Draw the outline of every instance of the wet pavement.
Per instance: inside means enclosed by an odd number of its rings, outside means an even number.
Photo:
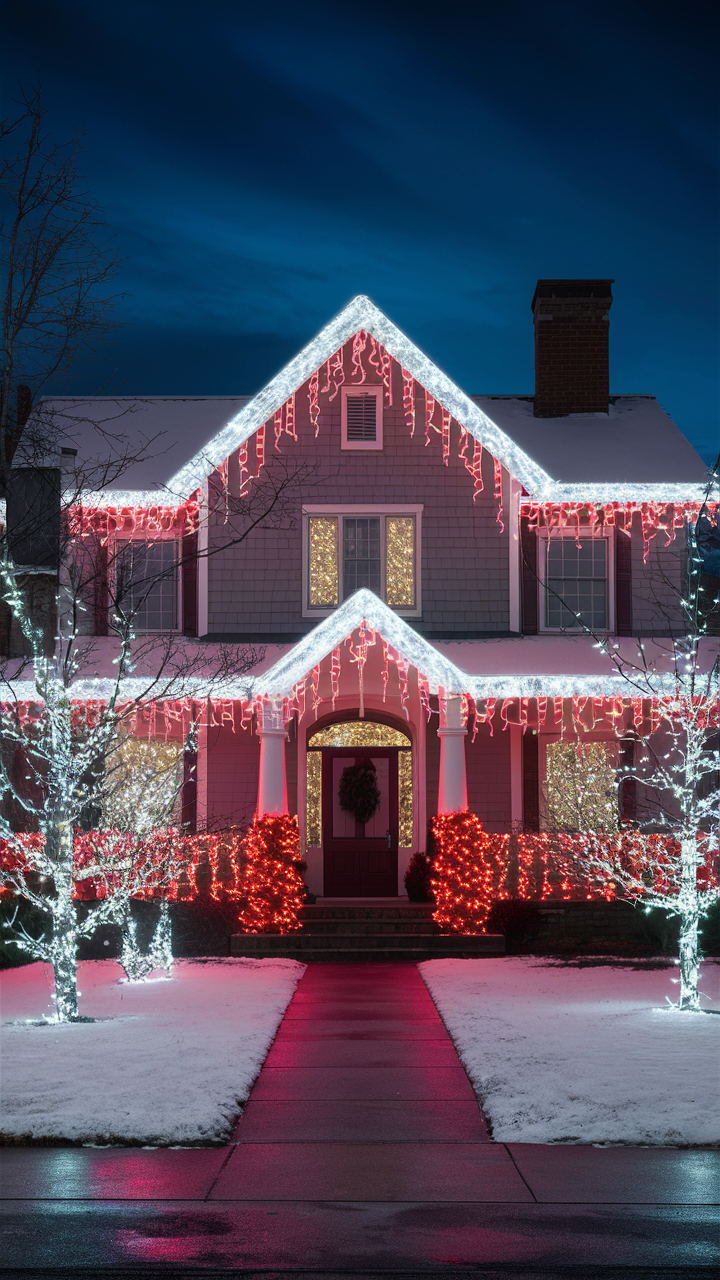
[[[719,1159],[718,1151],[494,1143],[448,1034],[414,965],[312,964],[304,975],[228,1147],[212,1149],[7,1148],[3,1150],[3,1275],[176,1275],[228,1273],[405,1275],[464,1274],[633,1277],[701,1276],[720,1266],[717,1218]]]

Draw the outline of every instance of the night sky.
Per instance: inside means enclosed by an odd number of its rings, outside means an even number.
[[[611,391],[654,393],[707,460],[716,454],[718,320],[716,3],[550,3],[371,0],[350,4],[206,0],[203,4],[83,0],[5,0],[3,114],[13,114],[14,84],[42,81],[52,133],[64,139],[75,125],[86,130],[82,169],[125,259],[118,287],[128,294],[118,309],[125,326],[109,353],[80,369],[72,391],[96,393],[116,368],[114,387],[126,394],[238,394],[254,392],[356,293],[366,293],[469,393],[533,393],[532,295],[537,277],[615,277],[611,319]]]

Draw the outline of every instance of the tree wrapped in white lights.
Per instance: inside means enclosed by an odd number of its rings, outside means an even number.
[[[679,1010],[699,1010],[699,925],[720,896],[718,869],[718,665],[717,648],[708,635],[711,619],[716,619],[720,589],[717,563],[707,555],[708,542],[717,541],[718,525],[710,520],[706,505],[694,524],[688,525],[680,592],[666,575],[661,582],[647,578],[655,606],[673,603],[667,617],[669,640],[639,641],[632,657],[626,644],[595,634],[596,646],[608,654],[630,698],[645,708],[635,725],[634,763],[621,769],[620,786],[632,781],[642,790],[644,811],[635,831],[626,830],[609,839],[607,833],[574,838],[580,875],[650,909],[657,907],[679,918]],[[708,501],[717,484],[717,465],[707,488]]]

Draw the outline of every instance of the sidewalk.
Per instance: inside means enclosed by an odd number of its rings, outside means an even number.
[[[19,1148],[2,1151],[6,1273],[82,1274],[172,1274],[271,1271],[276,1276],[289,1273],[438,1275],[449,1274],[576,1276],[700,1276],[720,1261],[717,1245],[718,1151],[494,1144],[452,1043],[415,966],[398,964],[312,964],[303,976],[234,1135],[232,1146],[210,1150]]]

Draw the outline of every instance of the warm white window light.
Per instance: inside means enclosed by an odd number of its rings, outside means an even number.
[[[305,580],[304,587],[305,617],[329,612],[360,589],[368,589],[393,609],[406,616],[419,616],[421,609],[419,595],[420,569],[420,527],[422,507],[345,506],[334,509],[314,506],[305,508],[303,522]]]

